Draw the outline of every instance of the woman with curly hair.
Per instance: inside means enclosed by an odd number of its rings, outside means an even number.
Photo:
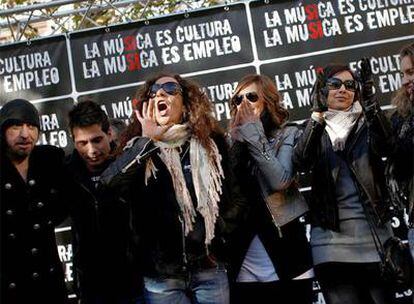
[[[245,222],[234,231],[231,241],[232,247],[231,275],[234,281],[234,303],[312,303],[312,279],[313,275],[311,253],[304,226],[299,219],[309,210],[297,186],[291,159],[294,145],[299,135],[298,127],[286,124],[289,114],[281,105],[280,98],[275,85],[269,78],[263,75],[247,75],[239,83],[231,100],[231,112],[232,116],[230,133],[233,143],[230,152],[235,174],[239,180],[240,188],[247,199],[249,206],[245,213]]]
[[[223,239],[225,231],[230,225],[231,214],[227,212],[235,200],[231,199],[234,188],[229,185],[231,179],[227,167],[226,146],[224,138],[212,114],[211,104],[206,96],[196,84],[177,75],[163,74],[148,80],[137,94],[138,108],[132,122],[121,142],[122,153],[103,175],[102,179],[105,184],[119,190],[119,194],[132,202],[132,224],[139,248],[134,252],[138,258],[139,266],[144,278],[144,293],[146,303],[229,303],[229,298],[227,273],[222,260],[224,244]]]

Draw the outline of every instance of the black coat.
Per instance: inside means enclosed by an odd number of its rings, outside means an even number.
[[[190,265],[186,258],[185,237],[183,231],[180,208],[176,198],[171,176],[167,168],[159,157],[151,141],[146,138],[139,138],[134,145],[109,166],[102,176],[102,181],[108,186],[119,191],[120,195],[131,201],[132,205],[132,222],[134,230],[139,242],[139,249],[135,252],[139,258],[142,269],[143,275],[151,277],[174,276],[186,273]],[[222,157],[222,166],[226,177],[223,181],[223,191],[219,204],[220,215],[217,219],[215,230],[215,236],[209,250],[218,260],[224,262],[227,255],[225,243],[228,235],[237,220],[237,216],[243,213],[236,210],[242,208],[245,203],[239,195],[228,167],[227,146],[223,137],[217,136],[215,141]],[[144,184],[145,164],[145,158],[150,156],[157,170],[156,174],[157,178],[151,178],[147,186]],[[137,157],[141,158],[138,162],[124,170],[121,170]],[[204,238],[199,238],[198,242],[203,246]]]
[[[63,169],[63,150],[50,146],[36,146],[30,156],[27,184],[5,154],[1,155],[0,191],[1,253],[1,303],[13,304],[18,303],[51,303],[55,304],[66,303],[66,294],[62,264],[59,259],[55,238],[54,228],[65,218],[67,211],[65,197],[66,178]]]
[[[361,116],[348,137],[345,148],[344,158],[351,170],[366,210],[372,217],[375,223],[379,226],[388,221],[393,215],[385,182],[385,167],[382,158],[388,156],[391,152],[394,140],[391,131],[391,126],[379,108],[372,113],[366,113],[364,118]],[[312,188],[310,205],[312,225],[339,232],[339,222],[338,207],[335,190],[335,186],[328,160],[329,153],[333,153],[331,142],[325,129],[325,125],[310,119],[307,123],[303,134],[296,145],[292,161],[299,171],[311,171]]]
[[[83,303],[93,303],[97,299],[104,299],[106,303],[117,304],[140,292],[139,276],[138,269],[133,267],[130,255],[131,235],[129,216],[130,209],[128,203],[107,189],[100,187],[96,188],[95,184],[91,181],[91,175],[76,149],[72,154],[67,160],[66,168],[74,182],[71,187],[72,198],[70,205],[70,213],[72,221],[72,238],[74,256],[75,282],[76,293]]]

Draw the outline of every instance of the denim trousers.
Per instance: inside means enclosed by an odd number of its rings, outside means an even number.
[[[411,254],[414,260],[414,228],[410,228],[408,231],[408,241],[410,249]]]
[[[146,304],[196,304],[229,304],[229,287],[227,273],[224,266],[220,265],[214,268],[198,271],[191,271],[184,275],[178,277],[156,278],[144,277],[144,295]]]

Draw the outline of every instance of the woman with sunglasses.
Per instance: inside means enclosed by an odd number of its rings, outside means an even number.
[[[183,303],[225,304],[229,303],[229,292],[227,274],[222,260],[223,252],[223,240],[227,219],[225,214],[236,200],[233,196],[234,190],[230,185],[231,180],[230,173],[227,169],[226,143],[224,137],[212,115],[212,107],[207,97],[196,84],[177,75],[166,74],[157,76],[147,81],[137,94],[137,98],[140,102],[130,125],[121,141],[121,148],[123,152],[103,175],[102,180],[105,184],[120,190],[120,195],[124,195],[132,201],[132,225],[138,239],[139,248],[136,252],[144,278],[144,294],[146,304]]]
[[[389,220],[392,216],[385,186],[383,162],[381,158],[388,155],[393,142],[390,126],[383,114],[374,94],[372,75],[369,60],[362,60],[358,80],[348,66],[340,65],[329,65],[319,74],[311,96],[313,105],[311,118],[306,124],[306,129],[295,147],[293,162],[300,172],[311,171],[312,188],[310,202],[312,227],[311,234],[311,245],[316,277],[319,282],[327,304],[352,303],[352,304],[365,303],[385,304],[391,301],[389,287],[381,281],[379,257],[371,230],[375,228],[378,236],[382,243],[392,235]]]
[[[274,83],[265,75],[247,75],[239,83],[231,100],[231,127],[230,132],[233,143],[230,151],[235,175],[238,179],[240,188],[250,204],[244,215],[245,221],[237,228],[232,237],[231,272],[234,283],[232,298],[234,303],[312,303],[312,279],[313,275],[311,253],[304,226],[299,219],[308,209],[304,199],[297,187],[291,157],[298,134],[297,127],[286,124],[289,114],[281,105],[279,94]]]

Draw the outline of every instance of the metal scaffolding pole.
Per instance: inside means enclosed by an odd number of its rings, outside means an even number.
[[[19,41],[22,39],[31,39],[36,36],[40,36],[37,31],[38,26],[33,25],[41,22],[50,21],[55,25],[48,24],[48,33],[42,35],[49,35],[61,32],[68,32],[80,29],[84,26],[91,28],[100,26],[111,25],[145,19],[147,16],[156,17],[167,14],[173,14],[179,12],[189,12],[210,6],[208,0],[186,0],[170,1],[140,0],[55,0],[48,2],[17,6],[12,8],[5,8],[0,10],[0,34],[7,36],[7,30],[10,32],[8,40]],[[97,22],[96,17],[101,12],[105,12],[110,11],[104,24]],[[236,2],[237,0],[226,1],[222,0],[214,1],[212,5],[216,5],[225,4],[229,2]],[[80,20],[78,19],[74,22],[73,16],[80,16]],[[130,14],[134,10],[133,21]],[[168,10],[164,9],[168,6]]]

